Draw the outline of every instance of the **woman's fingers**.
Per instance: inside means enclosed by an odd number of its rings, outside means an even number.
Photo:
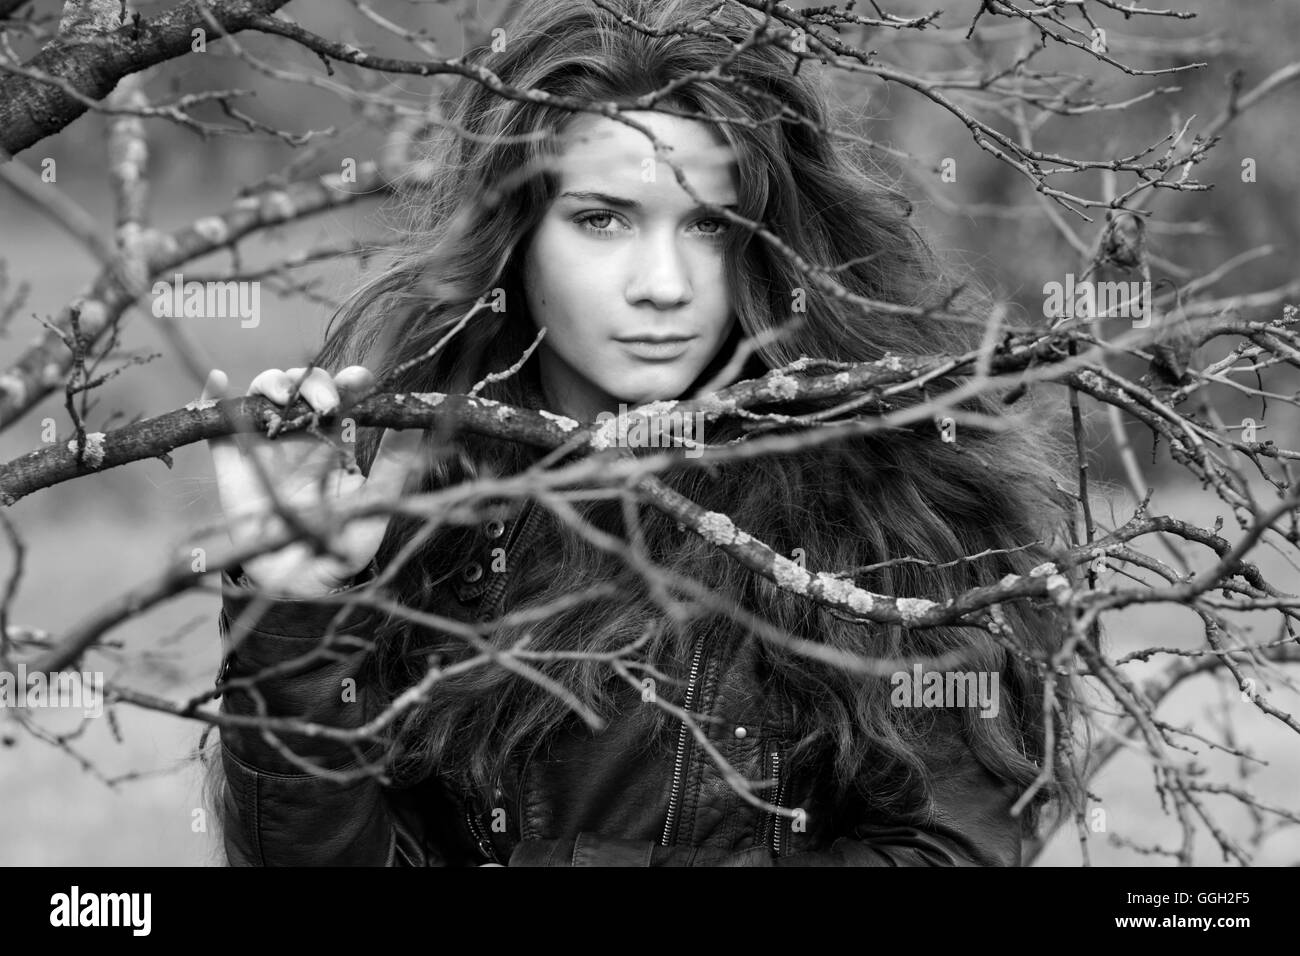
[[[322,368],[314,367],[309,372],[304,368],[288,369],[286,375],[293,384],[300,382],[299,394],[314,410],[320,413],[333,412],[339,406],[339,395],[331,375]]]
[[[345,396],[350,399],[364,392],[373,387],[375,380],[373,373],[364,366],[354,365],[342,369],[334,378],[334,384],[339,393],[342,400]]]
[[[362,365],[346,367],[335,376],[333,382],[339,396],[339,407],[349,406],[367,393],[373,388],[375,381],[374,375]]]
[[[200,401],[219,400],[227,397],[226,392],[229,383],[226,375],[221,369],[211,369],[201,392]]]
[[[298,387],[300,397],[317,412],[326,413],[335,410],[339,404],[339,394],[329,373],[316,366],[308,372],[306,368],[300,367],[286,370],[268,369],[258,374],[249,385],[248,395],[262,395],[278,405],[287,405],[294,388]]]
[[[263,371],[253,378],[247,390],[247,395],[262,395],[277,404],[286,404],[290,394],[291,382],[287,374],[282,369],[272,368]]]

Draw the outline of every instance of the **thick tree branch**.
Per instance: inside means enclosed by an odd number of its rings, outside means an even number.
[[[60,87],[61,81],[91,101],[105,98],[124,76],[192,52],[193,29],[212,30],[199,9],[205,5],[228,33],[246,29],[250,23],[286,5],[286,0],[190,0],[156,18],[141,18],[138,24],[117,22],[121,4],[107,0],[95,0],[91,3],[68,3],[58,36],[18,69],[0,78],[0,163],[66,127],[88,109],[85,102]]]

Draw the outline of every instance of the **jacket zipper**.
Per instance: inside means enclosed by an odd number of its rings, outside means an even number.
[[[500,862],[490,839],[481,827],[481,822],[471,808],[467,806],[465,811],[468,824],[480,852],[490,861],[496,863]]]
[[[677,744],[672,786],[668,813],[660,844],[669,847],[676,823],[681,801],[690,731],[688,724],[682,721]],[[704,645],[703,636],[696,639],[683,709],[689,712],[694,704]]]
[[[772,802],[776,807],[783,807],[785,783],[781,775],[781,754],[779,749],[774,748],[770,755],[770,771],[768,775],[776,779],[775,792]],[[770,813],[771,821],[771,845],[774,855],[781,856],[783,842],[783,828],[781,815],[776,813]]]

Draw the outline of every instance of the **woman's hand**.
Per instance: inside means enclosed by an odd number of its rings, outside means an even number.
[[[284,434],[273,440],[260,433],[243,433],[208,440],[220,496],[232,543],[241,549],[283,532],[286,523],[276,515],[254,461],[259,463],[279,502],[294,510],[309,510],[326,502],[345,504],[396,497],[402,491],[407,475],[419,460],[422,429],[395,430],[385,430],[368,478],[356,470],[349,472],[336,448],[303,431]],[[254,585],[285,597],[311,597],[336,589],[365,568],[376,555],[389,521],[386,515],[351,521],[327,540],[338,557],[317,553],[308,542],[300,542],[243,562],[244,572]],[[294,386],[301,380],[300,397],[320,414],[337,410],[342,399],[362,393],[373,385],[374,375],[363,366],[348,366],[332,378],[324,369],[267,369],[254,378],[246,394],[261,395],[279,405],[287,405]],[[228,377],[220,370],[210,371],[201,399],[224,398]],[[324,432],[337,440],[341,430],[337,423]]]

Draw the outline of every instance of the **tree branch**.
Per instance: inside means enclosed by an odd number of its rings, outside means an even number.
[[[86,99],[99,100],[107,96],[124,76],[191,53],[194,29],[211,30],[200,11],[205,5],[227,33],[245,30],[251,22],[284,6],[289,0],[190,0],[154,19],[141,18],[138,24],[117,22],[120,4],[111,0],[89,0],[85,3],[68,2],[58,36],[17,69],[0,79],[0,163],[65,127],[88,109],[86,103],[59,86],[62,81]]]

